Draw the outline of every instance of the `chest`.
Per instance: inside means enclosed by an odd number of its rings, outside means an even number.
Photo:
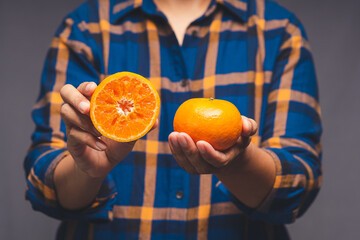
[[[109,74],[124,71],[135,72],[147,78],[154,83],[160,93],[162,103],[160,125],[160,138],[165,141],[172,130],[172,120],[179,105],[190,98],[199,97],[212,97],[227,100],[235,104],[243,115],[256,119],[261,128],[266,99],[272,76],[272,71],[275,63],[276,45],[280,43],[281,39],[266,33],[258,37],[255,30],[243,22],[220,19],[215,20],[196,25],[191,25],[186,29],[182,46],[178,44],[175,34],[169,26],[155,21],[146,20],[137,22],[131,21],[126,21],[113,27],[109,39],[107,57],[104,53],[103,68]],[[272,48],[266,48],[270,43]]]

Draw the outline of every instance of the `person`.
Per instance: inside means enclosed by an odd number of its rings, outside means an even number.
[[[321,185],[321,119],[315,71],[308,41],[303,27],[296,16],[273,1],[255,0],[125,0],[118,1],[89,0],[67,16],[57,30],[46,59],[42,77],[40,94],[32,114],[36,127],[32,137],[32,143],[24,163],[27,180],[26,196],[35,209],[62,221],[57,234],[58,239],[289,239],[285,224],[290,223],[305,212],[316,197]],[[120,71],[135,72],[149,79],[158,90],[161,97],[161,110],[158,121],[146,136],[134,142],[120,143],[103,137],[93,126],[89,117],[89,100],[98,83],[107,76]],[[195,97],[213,97],[230,101],[237,106],[243,116],[243,133],[234,146],[223,152],[214,150],[209,143],[202,141],[195,142],[185,133],[173,132],[172,123],[176,109],[186,100]]]

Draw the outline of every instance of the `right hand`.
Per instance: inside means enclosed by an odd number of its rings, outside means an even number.
[[[77,88],[69,84],[62,87],[60,93],[64,103],[61,108],[61,116],[66,126],[67,142],[67,147],[75,162],[82,171],[93,178],[105,178],[108,173],[123,159],[131,152],[136,141],[125,143],[121,143],[107,138],[101,135],[95,128],[89,116],[90,106],[90,98],[94,92],[97,85],[93,82],[84,82]],[[154,129],[157,125],[157,121],[153,128]]]

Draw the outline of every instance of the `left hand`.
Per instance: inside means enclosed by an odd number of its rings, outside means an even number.
[[[242,134],[241,135],[233,146],[223,152],[215,150],[208,142],[202,140],[195,143],[189,135],[185,133],[172,132],[169,136],[169,142],[170,148],[175,159],[180,166],[182,168],[191,174],[214,174],[227,167],[233,161],[242,161],[242,155],[250,143],[251,137],[257,132],[258,128],[257,123],[252,119],[242,116],[243,124]]]

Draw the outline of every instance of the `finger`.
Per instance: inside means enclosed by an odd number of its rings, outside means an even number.
[[[242,132],[242,136],[246,136],[249,137],[255,135],[258,130],[258,126],[256,122],[253,119],[242,116],[243,126]]]
[[[70,129],[68,136],[68,147],[70,151],[73,150],[73,154],[78,155],[76,156],[81,155],[82,151],[86,145],[96,150],[100,151],[104,151],[107,147],[105,143],[91,134],[80,129],[75,127],[74,127]]]
[[[157,118],[154,124],[150,130],[151,131],[157,128],[159,123],[158,119]]]
[[[90,109],[90,103],[88,99],[73,86],[69,84],[63,86],[60,91],[61,96],[65,103],[67,103],[71,105],[76,110],[82,113],[83,114],[88,114]]]
[[[189,160],[185,157],[185,155],[181,149],[177,139],[177,135],[180,134],[176,132],[172,132],[168,137],[169,143],[170,148],[173,155],[173,156],[181,168],[192,174],[198,174],[197,170],[192,165]]]
[[[199,160],[200,156],[199,152],[194,142],[188,134],[181,132],[183,133],[178,133],[177,138],[178,141],[182,151],[190,158],[195,159],[194,162],[197,160]]]
[[[97,86],[98,85],[94,82],[84,82],[80,84],[77,89],[78,91],[89,99],[90,99],[90,98],[94,92]]]
[[[239,157],[242,152],[243,152],[250,142],[250,138],[246,137],[240,137],[236,143],[231,147],[224,152],[225,158],[230,160],[229,162]]]
[[[248,147],[248,146],[251,142],[251,136],[240,136],[237,141],[235,145],[233,146],[235,146],[242,151],[246,148]]]
[[[212,166],[206,161],[202,158],[197,147],[195,143],[189,135],[185,133],[179,133],[178,136],[178,142],[180,143],[181,149],[189,161],[199,173],[208,173],[213,172]]]
[[[231,156],[228,156],[223,152],[215,150],[208,142],[204,141],[198,141],[196,144],[197,148],[198,148],[201,155],[203,159],[207,161],[208,163],[217,168],[221,168],[225,166],[230,162],[231,158],[228,158]]]
[[[181,168],[192,174],[198,174],[198,173],[194,167],[193,167],[189,161],[185,156],[181,149],[177,139],[177,135],[180,133],[174,132],[169,135],[169,145],[172,152],[173,156]]]
[[[61,106],[60,112],[61,116],[65,123],[65,124],[69,126],[69,125],[74,126],[92,134],[97,137],[100,137],[101,135],[93,125],[89,117],[78,112],[71,106],[66,103]]]

